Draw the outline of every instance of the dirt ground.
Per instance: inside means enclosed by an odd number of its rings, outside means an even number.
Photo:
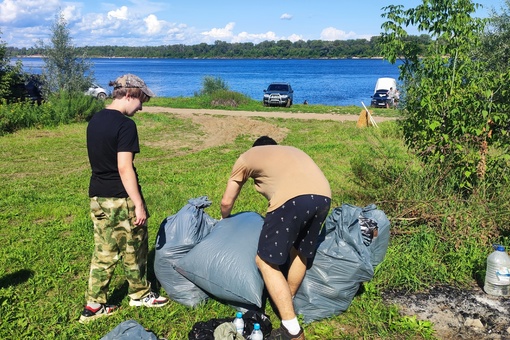
[[[455,339],[473,340],[484,339],[510,340],[510,297],[495,297],[485,294],[481,288],[475,285],[471,289],[461,290],[450,287],[434,287],[427,292],[410,294],[405,292],[389,291],[381,293],[386,304],[397,304],[402,314],[416,317],[421,320],[427,320],[432,322],[438,338],[446,340]],[[328,120],[340,122],[359,120],[357,115],[324,114],[302,113],[270,112],[258,112],[194,109],[179,109],[145,106],[143,112],[166,112],[192,119],[194,123],[200,126],[205,138],[198,149],[218,146],[232,141],[239,135],[251,135],[255,137],[262,135],[269,135],[279,142],[284,139],[288,131],[266,122],[255,119],[252,117],[263,117]],[[374,117],[376,123],[394,118]],[[219,115],[223,119],[216,119]]]
[[[205,139],[199,148],[206,148],[220,145],[230,143],[239,135],[250,135],[256,137],[263,135],[269,135],[278,142],[284,139],[287,133],[286,129],[279,128],[269,123],[261,121],[257,119],[251,119],[254,117],[266,117],[287,119],[291,118],[296,119],[302,119],[329,120],[339,122],[358,122],[359,115],[325,114],[303,113],[277,112],[260,112],[219,110],[201,109],[182,109],[158,107],[145,106],[142,111],[153,113],[170,113],[187,118],[191,118],[194,123],[200,126],[205,135]],[[379,123],[388,120],[392,120],[395,118],[379,117],[374,116],[375,123]],[[223,119],[216,119],[219,115]]]
[[[382,293],[384,302],[398,305],[402,314],[410,316],[415,316],[420,320],[427,320],[433,323],[438,338],[447,340],[454,339],[474,340],[485,339],[491,339],[506,340],[510,339],[510,297],[499,297],[487,295],[480,287],[474,285],[471,289],[463,290],[445,286],[431,288],[428,292],[412,294],[394,291],[390,291]]]

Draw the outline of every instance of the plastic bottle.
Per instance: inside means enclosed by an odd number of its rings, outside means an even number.
[[[510,258],[505,250],[504,246],[498,245],[494,247],[495,251],[488,256],[487,261],[487,266],[485,279],[484,290],[488,295],[503,296],[510,296]]]
[[[249,340],[263,340],[264,338],[264,336],[261,330],[260,329],[260,324],[255,322],[253,330],[249,338]]]
[[[236,330],[239,334],[243,335],[244,329],[244,321],[242,317],[243,316],[242,312],[237,312],[236,315],[235,319],[233,321],[234,326],[235,324]]]

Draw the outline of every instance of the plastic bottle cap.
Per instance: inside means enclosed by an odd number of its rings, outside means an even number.
[[[256,323],[254,325],[254,330],[260,330],[260,324]]]
[[[242,318],[243,314],[242,316],[242,312],[237,312],[236,315],[237,318]]]
[[[498,245],[496,249],[498,251],[505,251],[505,247],[501,245]]]

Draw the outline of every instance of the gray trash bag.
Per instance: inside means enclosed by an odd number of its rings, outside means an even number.
[[[117,326],[111,331],[99,340],[158,340],[158,337],[153,333],[149,331],[145,330],[146,329],[134,320],[128,320],[123,322]]]
[[[211,201],[209,201],[205,195],[198,198],[190,199],[187,204],[178,212],[162,221],[156,240],[155,250],[154,271],[159,282],[171,299],[188,307],[193,307],[207,299],[208,295],[193,283],[174,270],[174,264],[194,247],[207,235],[208,235],[217,221],[204,212],[204,208],[211,206]]]
[[[361,215],[364,209],[345,204],[340,207],[335,208],[327,218],[321,234],[318,250],[312,266],[306,273],[305,277],[294,299],[294,306],[297,313],[302,314],[306,323],[336,315],[346,310],[350,305],[362,282],[366,282],[372,279],[374,272],[371,262],[371,254],[364,244],[357,218]]]
[[[239,307],[247,307],[254,306],[261,307],[263,299],[262,295],[264,287],[264,283],[255,261],[259,239],[263,223],[263,217],[254,212],[242,212],[220,221],[215,226],[209,235],[208,235],[187,254],[176,263],[175,269],[184,276],[201,288],[223,302]]]

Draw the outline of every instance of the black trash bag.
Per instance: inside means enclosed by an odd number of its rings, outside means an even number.
[[[200,321],[194,324],[193,328],[191,330],[188,334],[188,340],[214,340],[214,330],[220,325],[226,322],[233,322],[233,317],[231,318],[217,318],[206,321]]]
[[[234,317],[228,318],[217,318],[206,321],[200,321],[196,323],[188,334],[188,340],[215,340],[214,336],[214,332],[217,327],[224,323],[233,321]],[[248,338],[253,330],[255,323],[259,323],[261,331],[262,331],[265,337],[269,336],[272,330],[272,325],[268,316],[261,312],[253,310],[249,310],[243,314],[244,328],[243,337]]]
[[[272,324],[269,317],[265,314],[261,312],[253,310],[249,310],[243,314],[244,325],[245,323],[244,329],[243,336],[248,337],[252,333],[255,323],[260,324],[260,328],[263,334],[264,334],[264,338],[269,336],[272,330]]]
[[[133,320],[128,320],[123,322],[117,326],[111,331],[99,340],[158,340],[158,337],[152,332],[147,330],[137,322]]]
[[[178,212],[162,221],[156,240],[154,266],[154,270],[156,277],[165,291],[171,299],[184,305],[189,307],[193,307],[204,301],[208,298],[208,294],[174,270],[174,265],[178,260],[184,256],[207,235],[208,235],[217,221],[204,212],[205,208],[210,206],[212,202],[208,200],[206,195],[198,198],[190,199],[187,204]]]

